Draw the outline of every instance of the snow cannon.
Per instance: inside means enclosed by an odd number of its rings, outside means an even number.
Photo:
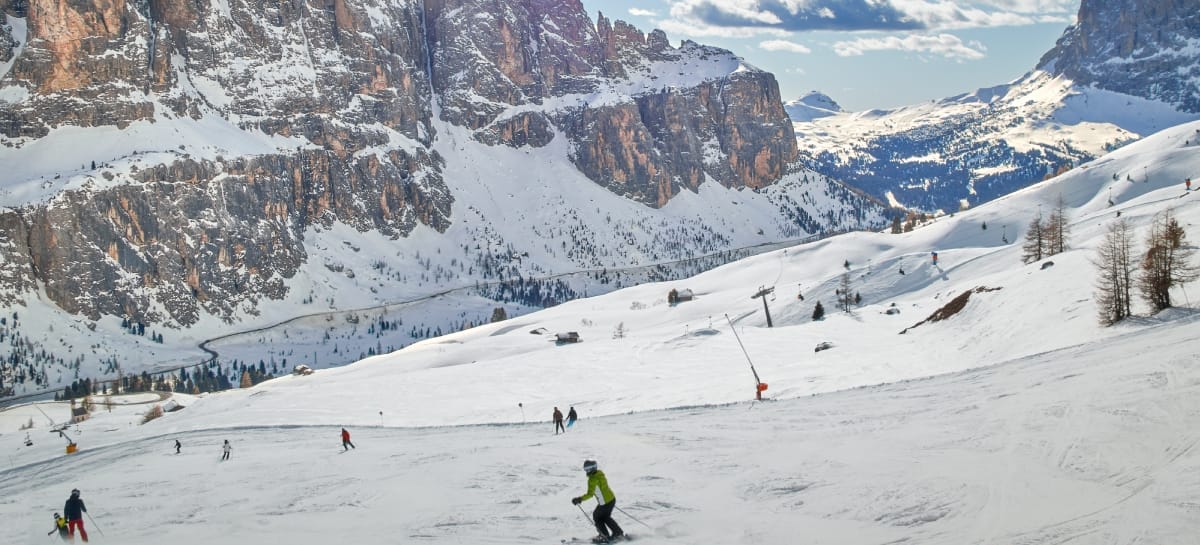
[[[762,393],[768,389],[768,384],[763,382],[758,382],[756,389],[756,399],[762,401]]]

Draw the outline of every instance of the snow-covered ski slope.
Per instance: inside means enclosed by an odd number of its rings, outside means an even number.
[[[592,535],[592,528],[569,499],[584,492],[583,459],[598,459],[618,498],[617,520],[644,543],[1005,544],[1193,543],[1200,526],[1200,343],[1200,318],[1188,296],[1200,298],[1194,283],[1172,294],[1180,307],[1151,317],[1138,301],[1139,317],[1108,329],[1096,325],[1093,250],[1118,212],[1133,223],[1139,249],[1154,215],[1171,206],[1196,246],[1200,192],[1184,194],[1183,178],[1200,178],[1199,122],[1169,129],[1042,184],[905,234],[857,233],[751,258],[681,282],[639,286],[433,340],[342,368],[271,381],[254,388],[178,399],[188,408],[138,426],[145,404],[101,411],[69,432],[81,450],[67,457],[39,411],[29,405],[0,413],[0,543],[42,543],[71,488],[79,487],[103,536],[88,522],[96,543],[419,543],[534,544]],[[1045,214],[1061,194],[1070,210],[1072,250],[1039,263],[1021,264],[1019,241],[1040,206]],[[833,304],[845,260],[862,305],[846,315]],[[773,401],[751,404],[754,380],[725,316],[729,315]],[[950,319],[909,329],[964,291],[983,287]],[[555,436],[549,418],[554,407],[575,407],[583,419],[565,435]],[[762,286],[776,286],[768,301],[775,327],[767,329],[760,299],[750,298]],[[558,345],[538,330],[579,332],[583,343]],[[697,299],[670,306],[665,299],[670,288],[692,289]],[[348,427],[358,448],[343,454],[338,427]],[[62,422],[67,407],[45,404],[40,409]],[[231,461],[218,462],[223,438],[234,444]],[[820,323],[809,319],[817,299],[829,313]],[[23,445],[29,419],[34,446]],[[825,340],[834,348],[812,351]]]

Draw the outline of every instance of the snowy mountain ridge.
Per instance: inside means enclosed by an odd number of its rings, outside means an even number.
[[[1200,36],[1197,16],[1200,6],[1196,1],[1123,0],[1118,2],[1082,2],[1076,22],[1030,72],[1013,82],[937,101],[895,109],[833,115],[795,124],[802,163],[826,175],[833,176],[893,204],[918,209],[952,212],[994,199],[1165,128],[1200,117],[1196,101],[1200,94],[1199,64],[1192,53]]]

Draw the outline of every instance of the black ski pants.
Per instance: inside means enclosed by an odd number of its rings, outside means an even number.
[[[612,517],[612,513],[615,507],[615,499],[605,504],[599,505],[594,510],[593,517],[596,527],[600,535],[606,538],[623,535],[623,531]]]

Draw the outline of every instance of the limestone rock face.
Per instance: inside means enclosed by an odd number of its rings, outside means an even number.
[[[761,188],[779,180],[796,154],[796,143],[773,76],[746,65],[730,52],[687,42],[673,48],[661,30],[649,33],[600,15],[593,24],[580,0],[221,0],[0,0],[0,132],[3,149],[28,149],[88,128],[117,140],[131,131],[194,131],[195,137],[164,149],[142,143],[108,157],[126,159],[151,150],[156,157],[139,171],[114,173],[83,155],[70,168],[85,164],[60,193],[0,211],[0,289],[16,294],[41,288],[62,309],[92,318],[112,314],[190,326],[207,314],[227,319],[287,293],[287,280],[308,265],[303,238],[306,229],[338,223],[400,239],[421,225],[443,233],[450,227],[455,198],[443,177],[449,162],[468,160],[439,154],[458,133],[489,146],[543,148],[564,137],[560,160],[606,188],[654,208],[709,181],[732,187]],[[0,182],[52,185],[59,171],[51,169],[26,179]]]
[[[531,117],[523,113],[510,118],[504,114],[515,106],[538,105],[572,94],[596,93],[620,81],[638,77],[654,80],[654,69],[687,61],[728,56],[728,52],[688,42],[679,49],[672,48],[660,30],[647,35],[624,21],[612,21],[600,13],[594,26],[577,0],[545,0],[499,3],[476,0],[426,0],[427,16],[436,22],[429,35],[434,87],[443,101],[442,118],[456,125],[479,130],[475,137],[488,143],[503,142],[512,145],[545,145],[550,137],[540,125],[528,126]],[[771,74],[748,68],[686,88],[665,87],[634,95],[615,104],[566,108],[549,114],[578,149],[572,159],[583,173],[601,185],[651,206],[661,207],[682,188],[695,190],[707,175],[727,187],[761,187],[777,181],[796,154],[794,133],[781,104],[777,83]]]
[[[13,59],[18,42],[13,35],[13,28],[11,24],[5,24],[6,20],[4,16],[9,15],[20,18],[25,17],[25,9],[24,0],[0,0],[0,63],[7,63]],[[20,2],[19,6],[16,2]]]
[[[763,73],[750,73],[684,90],[676,89],[638,97],[635,103],[599,108],[585,108],[566,116],[565,130],[577,143],[575,161],[578,167],[590,177],[614,191],[653,206],[661,207],[682,189],[696,190],[707,176],[728,187],[763,187],[778,179],[797,153],[793,129],[784,112],[773,76]]]
[[[199,3],[182,0],[28,0],[28,46],[2,84],[23,87],[31,98],[0,110],[0,129],[6,136],[44,136],[51,128],[62,125],[123,127],[134,121],[153,119],[156,107],[151,92],[175,114],[200,118],[205,107],[247,129],[259,129],[273,134],[300,135],[336,151],[353,151],[386,140],[378,131],[364,128],[375,123],[427,144],[432,137],[430,99],[424,60],[424,41],[411,29],[420,28],[421,10],[416,6],[379,1],[354,11],[342,1],[264,3],[245,0],[230,0],[228,14],[219,9],[220,3]],[[386,13],[389,22],[371,20],[369,13]]]
[[[1200,113],[1200,62],[1195,53],[1200,44],[1200,0],[1082,0],[1077,23],[1066,30],[1053,49],[1043,56],[1038,67],[1070,78],[1079,83],[1126,94],[1164,101],[1189,112]]]
[[[509,106],[540,103],[546,98],[594,90],[604,76],[603,46],[579,0],[528,0],[517,2],[498,0],[426,0],[425,5],[434,89],[443,100],[442,118],[456,125],[478,129],[491,122]]]
[[[431,194],[409,181],[425,157],[412,157],[398,150],[385,160],[373,155],[357,159],[344,159],[315,149],[291,156],[275,155],[217,163],[185,160],[139,172],[140,184],[121,185],[105,191],[66,191],[51,203],[21,211],[22,219],[0,214],[0,224],[6,237],[28,236],[28,246],[0,239],[0,252],[5,267],[24,274],[4,275],[11,283],[29,282],[28,268],[37,271],[48,296],[66,310],[96,319],[102,314],[143,316],[154,323],[167,319],[189,326],[199,318],[201,309],[218,316],[229,316],[244,302],[253,306],[263,299],[276,299],[286,294],[285,279],[291,278],[306,261],[302,232],[314,225],[330,225],[336,220],[360,230],[374,230],[393,237],[408,235],[419,222],[443,229],[450,204],[446,193]],[[139,285],[153,292],[167,315],[144,314],[148,304]],[[10,284],[5,288],[21,288],[24,284]]]

